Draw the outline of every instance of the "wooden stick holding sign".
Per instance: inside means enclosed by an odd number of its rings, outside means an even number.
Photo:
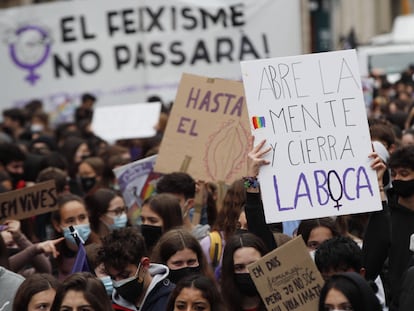
[[[320,293],[323,286],[324,282],[305,245],[301,236],[299,236],[264,256],[258,261],[248,266],[248,270],[265,305],[268,311],[277,311],[288,310],[303,311],[318,310],[318,305]]]
[[[32,216],[38,215],[54,211],[57,209],[57,194],[54,180],[50,180],[45,182],[39,183],[33,186],[0,194],[0,223],[4,222],[5,220],[12,219],[18,220],[28,218]]]

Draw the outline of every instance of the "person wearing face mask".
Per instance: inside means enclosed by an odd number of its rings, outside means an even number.
[[[392,184],[392,188],[385,194],[383,186],[381,183],[383,174],[387,168],[384,163],[384,170],[377,170],[377,174],[380,187],[380,192],[383,203],[383,210],[371,214],[366,230],[363,247],[363,265],[366,269],[366,278],[371,281],[378,276],[382,269],[383,264],[387,257],[389,261],[389,270],[388,275],[390,284],[390,305],[392,305],[399,296],[402,278],[404,273],[409,266],[412,255],[410,248],[410,238],[414,231],[414,145],[400,147],[392,153],[388,161],[388,167],[391,171]]]
[[[24,162],[26,159],[26,154],[19,148],[17,144],[11,143],[0,143],[0,170],[6,172],[10,176],[12,183],[13,190],[22,188],[25,186],[24,177]]]
[[[183,219],[181,211],[181,207],[178,198],[171,194],[165,193],[161,193],[153,196],[143,202],[141,213],[141,232],[144,238],[148,250],[152,250],[152,249],[164,232],[166,232],[175,227],[179,227],[183,225]]]
[[[81,188],[77,178],[78,168],[80,164],[83,160],[91,155],[91,153],[86,141],[84,139],[74,136],[68,136],[59,146],[59,151],[65,158],[67,162],[68,166],[68,171],[70,192],[74,194],[81,195],[85,194]]]
[[[263,303],[251,277],[247,269],[248,265],[255,262],[268,252],[262,240],[252,233],[244,233],[240,235],[234,235],[227,241],[223,256],[221,279],[221,291],[228,311],[241,311],[250,310],[261,311],[266,309]]]
[[[70,225],[79,233],[80,242],[86,245],[93,243],[100,243],[99,237],[91,231],[89,217],[84,201],[78,196],[71,194],[63,194],[58,201],[58,209],[52,213],[52,225],[58,237],[64,236],[65,241],[59,244],[57,249],[59,253],[59,255],[56,260],[58,271],[58,279],[61,280],[65,279],[70,273],[75,262],[78,249],[77,243],[70,230]]]
[[[106,271],[110,276],[113,282],[114,290],[112,296],[113,302],[120,306],[125,310],[156,311],[165,309],[169,296],[174,287],[168,278],[169,269],[166,265],[151,263],[147,253],[144,238],[135,227],[128,227],[113,231],[103,239],[102,248],[99,254],[99,261],[103,262]]]
[[[214,283],[215,281],[212,269],[207,262],[198,240],[190,233],[186,230],[181,228],[170,230],[164,234],[162,236],[154,248],[152,254],[153,261],[162,264],[167,265],[170,271],[168,277],[172,282],[176,284],[185,277],[192,275],[200,274],[210,278]]]
[[[121,195],[112,190],[101,188],[92,194],[88,195],[84,198],[88,212],[92,231],[102,238],[108,234],[111,231],[115,229],[119,229],[127,226],[128,221],[127,214],[127,209],[124,201]]]
[[[80,162],[78,169],[78,173],[77,173],[81,187],[85,195],[90,195],[102,187],[101,183],[105,165],[102,159],[98,157],[88,157]]]

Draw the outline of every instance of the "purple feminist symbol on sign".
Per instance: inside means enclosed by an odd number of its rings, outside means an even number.
[[[9,49],[10,55],[14,63],[21,68],[29,71],[29,74],[24,78],[33,86],[40,77],[39,75],[35,73],[35,69],[42,65],[45,62],[49,55],[51,42],[48,32],[40,27],[33,25],[26,25],[16,30],[14,39],[9,45]]]

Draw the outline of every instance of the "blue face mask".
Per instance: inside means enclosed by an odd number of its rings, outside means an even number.
[[[73,226],[74,228],[78,233],[83,242],[86,242],[91,233],[90,224],[88,223],[89,224],[85,224],[77,225]],[[75,245],[77,245],[77,244],[73,236],[72,235],[70,230],[69,227],[65,227],[64,229],[63,227],[63,234],[66,240]]]
[[[123,213],[122,215],[116,216],[112,218],[114,222],[114,223],[110,225],[111,229],[117,229],[124,228],[126,226],[127,222],[127,217],[126,213]]]
[[[103,284],[106,290],[108,296],[112,296],[113,289],[113,285],[112,280],[110,277],[111,276],[104,276],[99,278]]]

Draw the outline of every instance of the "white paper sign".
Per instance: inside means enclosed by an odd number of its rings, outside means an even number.
[[[252,132],[256,138],[255,144],[266,138],[266,145],[273,149],[267,156],[271,164],[262,168],[259,176],[267,223],[337,215],[359,213],[382,209],[381,205],[376,174],[370,167],[369,154],[372,150],[356,55],[354,50],[342,51],[242,62],[241,65]]]
[[[157,102],[155,103],[145,103],[124,105],[97,107],[94,111],[92,126],[94,133],[108,141],[115,141],[119,139],[142,138],[153,137],[156,133],[155,127],[159,119],[161,108],[161,104]]]

